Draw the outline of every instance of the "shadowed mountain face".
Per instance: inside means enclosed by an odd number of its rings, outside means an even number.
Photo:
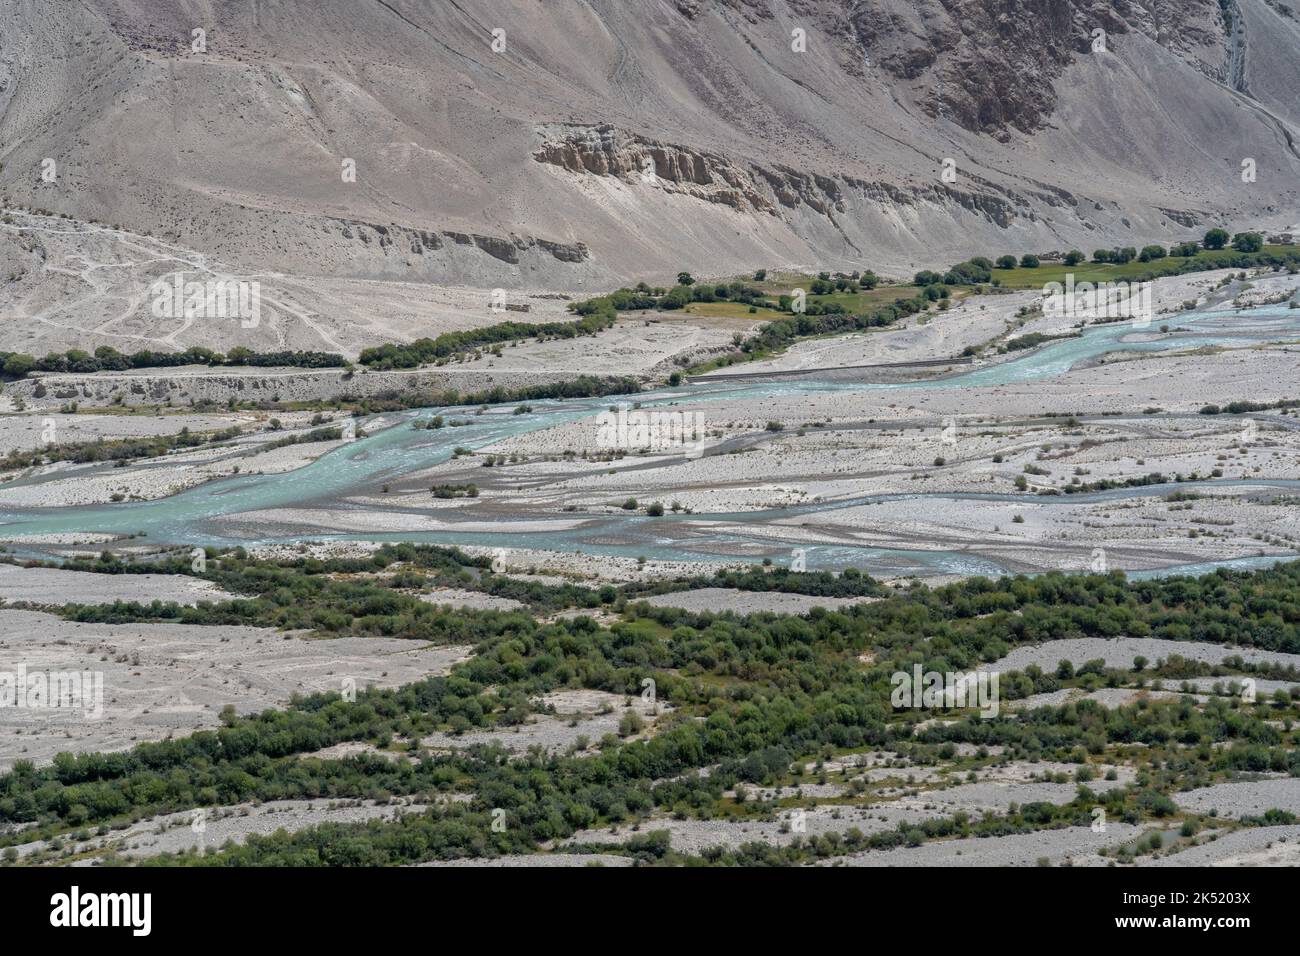
[[[6,203],[117,225],[197,250],[233,267],[339,278],[588,289],[631,278],[663,278],[683,267],[713,276],[766,265],[866,266],[899,273],[981,252],[1045,250],[1193,236],[1213,223],[1281,227],[1294,224],[1300,175],[1300,13],[1276,0],[676,0],[0,0],[0,187]],[[1242,182],[1245,159],[1254,159],[1258,178]]]

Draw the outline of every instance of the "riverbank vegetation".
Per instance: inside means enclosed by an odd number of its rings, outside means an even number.
[[[193,432],[186,425],[176,434],[127,439],[103,440],[61,444],[50,444],[30,449],[13,449],[0,459],[0,472],[41,466],[61,462],[88,464],[99,462],[113,462],[120,466],[134,460],[160,457],[180,450],[223,445],[234,441],[246,433],[237,426],[210,432]],[[325,427],[246,446],[249,453],[268,451],[299,444],[340,440],[343,436],[341,427]],[[364,432],[358,432],[358,437],[364,437]]]
[[[716,318],[752,318],[763,323],[751,335],[735,334],[733,350],[690,367],[690,374],[701,374],[733,364],[767,358],[801,339],[863,331],[888,326],[909,315],[945,308],[958,298],[1001,290],[1038,289],[1073,275],[1076,282],[1143,282],[1167,276],[1217,269],[1300,269],[1300,246],[1265,245],[1261,234],[1211,229],[1202,241],[1187,241],[1167,247],[1155,245],[1094,250],[1091,260],[1081,250],[1039,255],[974,256],[943,270],[921,270],[908,282],[885,282],[872,271],[801,273],[756,272],[753,281],[700,282],[684,271],[675,287],[653,287],[644,282],[599,297],[570,304],[569,309],[580,315],[609,315],[686,310]],[[1007,344],[1006,349],[1026,349],[1047,340],[1025,335]]]
[[[246,348],[237,347],[224,354],[211,349],[197,346],[174,352],[143,350],[128,354],[121,353],[109,346],[100,346],[91,353],[76,349],[35,358],[24,353],[0,352],[0,375],[8,379],[21,379],[33,372],[60,373],[79,373],[116,372],[197,365],[213,367],[291,367],[308,369],[347,368],[350,364],[343,355],[316,351],[295,351],[255,352]]]
[[[122,463],[138,459],[158,457],[177,450],[225,443],[238,438],[243,432],[238,426],[210,432],[194,432],[185,426],[177,434],[128,439],[104,440],[58,444],[52,443],[30,449],[12,448],[0,461],[0,471],[15,470],[59,462],[81,464],[112,461]]]
[[[996,268],[988,281],[1008,289],[1042,289],[1046,283],[1063,282],[1072,274],[1076,283],[1125,282],[1146,282],[1159,278],[1220,269],[1269,269],[1295,271],[1300,268],[1300,246],[1265,245],[1259,233],[1238,233],[1230,241],[1220,239],[1228,234],[1223,230],[1211,230],[1201,242],[1176,243],[1169,247],[1149,246],[1141,250],[1131,247],[1094,250],[1089,261],[1061,259],[1040,261],[1035,267]]]
[[[165,811],[294,798],[430,801],[395,820],[322,825],[159,861],[229,865],[380,865],[534,851],[586,828],[631,825],[624,841],[600,847],[648,862],[793,863],[964,836],[1005,834],[1089,823],[1096,807],[1127,822],[1203,820],[1178,810],[1169,793],[1260,769],[1300,776],[1292,697],[1144,700],[1110,710],[1089,699],[981,719],[972,712],[891,707],[892,673],[966,671],[999,660],[1016,646],[1081,637],[1165,638],[1300,654],[1300,562],[1253,573],[1220,571],[1204,577],[1128,582],[1122,574],[967,580],[935,588],[887,589],[867,577],[758,569],[653,585],[590,588],[511,579],[491,573],[487,560],[447,549],[395,544],[364,558],[256,560],[240,549],[210,553],[201,576],[243,596],[197,607],[126,605],[66,609],[74,620],[228,622],[472,645],[476,653],[449,673],[395,689],[308,695],[281,709],[243,716],[225,710],[219,729],[105,754],[61,755],[47,768],[20,761],[0,779],[0,821],[31,826],[0,838],[6,845],[93,828],[111,829]],[[891,798],[874,783],[856,784],[839,796],[784,803],[770,797],[745,800],[744,789],[831,780],[822,762],[865,750],[892,752],[911,766],[947,767],[957,776],[986,770],[998,757],[1072,764],[1079,788],[1072,801],[1015,805],[1001,813],[944,813],[870,834],[854,831],[679,857],[653,819],[763,821],[792,806],[890,806]],[[496,745],[438,749],[422,743],[431,735],[508,731],[540,716],[540,696],[570,687],[638,697],[649,680],[666,708],[650,729],[560,750],[510,754]],[[650,606],[634,598],[674,584],[872,595],[877,600],[805,615],[698,613]],[[1005,702],[1039,693],[1221,675],[1225,684],[1254,672],[1240,659],[1213,666],[1169,658],[1132,671],[1088,665],[1005,673]],[[530,598],[533,607],[518,611],[451,611],[419,600],[413,593],[435,581]],[[150,561],[113,557],[66,566],[107,573],[196,573],[186,554]],[[1087,783],[1121,759],[1138,765],[1133,782],[1097,793]],[[317,756],[320,749],[348,741],[366,742],[370,751],[342,759]],[[560,605],[604,609],[604,616],[537,614]]]
[[[371,369],[380,370],[415,368],[504,343],[532,339],[563,339],[593,335],[612,326],[617,318],[612,309],[593,309],[582,314],[582,318],[571,322],[530,323],[506,322],[469,330],[444,333],[432,339],[422,338],[404,345],[387,344],[362,350],[358,362]]]

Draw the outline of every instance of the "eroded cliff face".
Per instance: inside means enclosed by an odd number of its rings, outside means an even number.
[[[782,164],[767,166],[751,162],[738,162],[724,156],[677,144],[664,143],[607,126],[554,128],[538,131],[546,140],[534,153],[534,159],[572,174],[616,178],[632,186],[647,187],[730,207],[738,211],[781,217],[794,210],[808,210],[835,223],[837,216],[847,216],[865,205],[917,206],[948,206],[975,214],[1004,229],[1020,216],[1032,221],[1038,217],[1031,205],[994,182],[979,179],[977,192],[941,182],[903,186],[887,181],[870,181],[841,174],[826,175],[804,172]],[[1064,190],[1042,190],[1035,197],[1049,205],[1063,207],[1076,204],[1075,198]]]
[[[744,211],[772,212],[775,202],[786,196],[786,205],[793,205],[798,198],[785,183],[784,176],[771,176],[771,188],[761,189],[754,177],[761,167],[736,162],[722,155],[679,145],[661,142],[607,125],[593,126],[554,127],[538,131],[545,141],[533,154],[535,159],[573,173],[615,177],[631,183],[658,184],[673,191]],[[820,205],[824,200],[818,196],[812,200]]]
[[[331,220],[342,239],[368,247],[419,256],[439,253],[449,242],[461,246],[472,247],[501,262],[517,266],[525,255],[549,257],[561,262],[580,263],[589,258],[589,251],[583,243],[568,244],[527,236],[513,236],[505,237],[465,233],[451,230],[438,231],[354,220]]]

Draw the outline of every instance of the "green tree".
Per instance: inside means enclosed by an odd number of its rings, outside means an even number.
[[[628,737],[633,735],[640,731],[644,726],[644,721],[636,711],[629,709],[624,714],[619,723],[619,735],[623,737]]]
[[[1229,235],[1226,230],[1219,228],[1213,228],[1206,233],[1203,242],[1205,248],[1211,250],[1222,250],[1229,240]]]
[[[1233,248],[1237,251],[1243,253],[1256,253],[1262,251],[1264,243],[1262,234],[1254,232],[1244,232],[1233,235],[1232,242]]]
[[[9,354],[3,363],[3,370],[6,376],[14,378],[22,378],[35,367],[36,361],[32,356],[20,353]]]
[[[693,300],[689,285],[681,284],[658,299],[658,309],[663,310],[673,310],[683,308]]]

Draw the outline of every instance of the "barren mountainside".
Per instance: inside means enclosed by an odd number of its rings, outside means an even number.
[[[1300,175],[1300,18],[1281,0],[643,0],[87,0],[0,0],[0,188],[6,204],[116,225],[208,254],[233,267],[339,278],[581,289],[688,268],[715,275],[766,265],[870,266],[897,273],[981,251],[1041,250],[1182,237],[1219,221],[1282,228],[1292,224]],[[1257,181],[1241,181],[1246,158],[1256,160]],[[57,164],[54,182],[41,177],[47,158]]]

